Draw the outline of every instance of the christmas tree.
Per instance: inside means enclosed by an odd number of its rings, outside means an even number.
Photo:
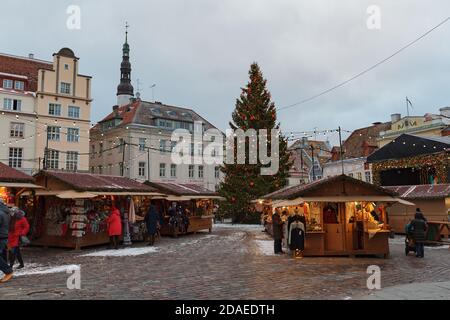
[[[287,183],[288,172],[292,164],[289,159],[289,154],[287,150],[287,141],[280,133],[279,138],[279,149],[275,155],[279,160],[279,171],[273,175],[261,175],[261,168],[268,166],[261,164],[259,157],[256,164],[249,164],[249,152],[247,148],[250,141],[246,142],[245,164],[226,164],[222,165],[222,171],[225,175],[224,180],[220,186],[219,192],[226,200],[220,204],[221,213],[228,217],[232,217],[234,223],[258,221],[259,215],[255,210],[253,200],[284,187]],[[259,129],[266,129],[268,133],[268,154],[270,154],[270,130],[279,128],[275,105],[271,100],[271,96],[266,87],[266,81],[257,63],[252,63],[249,73],[249,81],[246,87],[242,88],[242,92],[236,103],[230,124],[231,130],[241,129],[245,131],[255,128],[259,140]],[[238,145],[235,140],[234,153],[236,157]]]

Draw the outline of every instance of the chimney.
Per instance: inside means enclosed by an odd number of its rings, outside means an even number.
[[[391,122],[393,123],[398,122],[401,118],[401,114],[397,113],[393,114],[391,116]]]
[[[28,57],[30,58],[28,59],[34,59],[34,54],[33,53],[29,53]]]

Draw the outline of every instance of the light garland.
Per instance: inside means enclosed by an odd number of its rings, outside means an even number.
[[[423,155],[399,159],[394,159],[377,162],[372,164],[373,182],[376,185],[381,185],[381,172],[389,170],[398,169],[405,169],[409,168],[414,169],[434,168],[436,171],[436,175],[438,179],[439,183],[447,183],[447,176],[449,161],[450,159],[447,152],[446,151],[436,154]]]

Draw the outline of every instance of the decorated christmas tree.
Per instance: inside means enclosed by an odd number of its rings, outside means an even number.
[[[221,213],[228,217],[232,217],[234,223],[258,221],[259,215],[255,209],[255,204],[251,201],[284,187],[287,183],[288,172],[292,164],[289,160],[289,154],[287,150],[287,141],[280,133],[278,137],[279,143],[279,148],[273,155],[279,159],[279,169],[274,175],[261,175],[261,168],[269,166],[261,163],[259,156],[255,164],[250,164],[249,158],[251,154],[247,145],[252,142],[247,139],[245,157],[245,164],[238,164],[237,160],[232,164],[223,164],[222,169],[225,176],[218,192],[227,200],[220,204]],[[271,100],[271,96],[266,87],[266,81],[257,63],[252,63],[249,73],[250,79],[246,87],[242,88],[242,92],[236,103],[230,124],[232,130],[240,129],[245,130],[256,129],[258,140],[253,142],[260,141],[260,129],[266,129],[268,133],[268,141],[267,154],[271,157],[271,138],[270,133],[272,129],[279,129],[275,105]],[[237,149],[242,147],[235,139],[234,154],[236,159]]]

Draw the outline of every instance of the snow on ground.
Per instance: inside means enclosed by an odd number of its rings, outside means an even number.
[[[44,266],[36,264],[26,264],[24,268],[20,270],[16,271],[14,271],[14,277],[33,275],[51,274],[56,273],[64,273],[68,271],[69,270],[73,271],[74,270],[80,269],[80,265],[72,265],[50,266]]]
[[[393,239],[389,239],[389,244],[392,245],[405,245],[405,236],[399,235],[395,235],[397,236]],[[426,244],[425,249],[435,250],[446,249],[448,250],[450,247],[449,245],[443,245],[431,246],[427,245]]]
[[[262,255],[273,256],[275,255],[274,250],[274,241],[266,240],[257,240],[255,241]]]
[[[248,231],[262,231],[264,227],[261,225],[240,224],[214,224],[213,228],[219,228],[217,229],[223,228],[227,228],[243,230]]]
[[[450,248],[450,246],[448,245],[443,245],[439,246],[425,246],[425,251],[426,249],[435,250],[444,249],[449,250]]]
[[[82,255],[79,257],[113,257],[134,256],[143,255],[145,254],[158,252],[160,248],[156,247],[142,247],[138,248],[127,248],[116,250],[103,250],[97,251]]]
[[[396,236],[396,237],[392,239],[391,237],[389,240],[389,244],[392,245],[405,245],[405,236],[397,235]]]

